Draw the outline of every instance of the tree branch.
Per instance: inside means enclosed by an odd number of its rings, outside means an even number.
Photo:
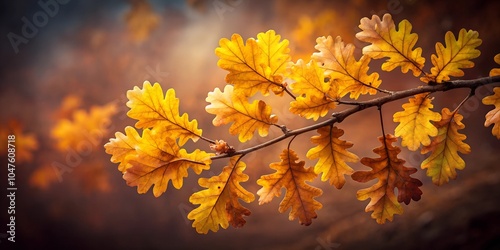
[[[230,157],[234,155],[245,154],[258,150],[277,143],[287,138],[318,129],[319,128],[341,122],[346,118],[353,114],[374,106],[381,106],[389,102],[428,92],[432,93],[441,91],[443,92],[455,89],[466,88],[471,89],[471,95],[474,95],[475,89],[481,86],[496,83],[500,83],[500,76],[495,76],[491,77],[486,77],[468,80],[457,80],[444,82],[440,84],[420,86],[416,88],[399,91],[394,92],[390,95],[377,98],[371,100],[354,103],[349,103],[349,105],[357,105],[354,107],[332,114],[332,118],[312,125],[294,130],[288,130],[282,135],[255,146],[236,151],[230,154],[225,154],[213,156],[212,160]]]

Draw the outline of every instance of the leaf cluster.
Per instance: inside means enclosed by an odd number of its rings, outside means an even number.
[[[474,67],[472,60],[481,54],[477,48],[481,43],[476,31],[461,29],[457,37],[451,32],[446,33],[444,45],[438,41],[435,53],[430,56],[431,69],[427,72],[421,47],[416,47],[418,37],[409,21],[403,20],[397,26],[388,13],[381,19],[377,16],[361,19],[356,39],[369,44],[363,48],[361,57],[356,58],[354,44],[345,44],[341,37],[319,37],[310,60],[291,61],[289,42],[271,29],[245,41],[238,33],[221,40],[214,53],[219,57],[217,65],[227,71],[224,89],[216,88],[207,95],[205,111],[214,115],[213,126],[229,125],[229,133],[237,136],[241,144],[251,140],[256,136],[268,137],[270,129],[279,129],[284,133],[256,146],[237,151],[222,138],[213,139],[203,136],[196,120],[190,120],[187,114],[179,114],[179,102],[174,89],[168,89],[165,94],[158,83],[152,85],[146,81],[142,88],[137,87],[127,92],[129,112],[128,116],[137,120],[135,127],[127,126],[124,134],[119,132],[105,145],[106,151],[121,172],[128,185],[137,187],[138,193],[145,193],[153,186],[153,194],[157,197],[166,191],[169,181],[177,189],[181,188],[190,168],[196,175],[211,168],[212,160],[229,159],[219,175],[208,178],[200,178],[198,182],[203,189],[191,195],[189,201],[198,206],[187,215],[198,232],[203,234],[223,228],[243,226],[251,212],[241,204],[240,200],[250,204],[256,197],[243,186],[250,178],[244,171],[247,167],[244,158],[246,154],[272,145],[289,138],[288,146],[283,148],[278,160],[268,165],[272,172],[259,178],[256,183],[262,187],[256,192],[260,206],[279,196],[284,188],[285,193],[278,210],[281,214],[289,210],[289,220],[298,219],[300,224],[310,225],[323,205],[317,199],[324,192],[310,183],[318,176],[340,190],[346,182],[346,175],[361,183],[377,180],[374,185],[357,191],[357,198],[362,201],[371,199],[365,210],[379,223],[392,222],[394,214],[403,214],[402,204],[420,200],[422,182],[412,176],[419,170],[405,166],[406,161],[400,158],[401,148],[397,143],[400,137],[402,147],[430,156],[420,164],[435,185],[442,185],[457,177],[456,170],[464,169],[465,163],[460,155],[470,153],[470,147],[464,141],[467,137],[459,131],[464,128],[460,108],[480,85],[498,82],[499,69],[493,69],[488,79],[461,85],[450,78],[464,76],[463,69]],[[377,107],[380,113],[381,145],[373,150],[378,158],[366,157],[360,158],[349,150],[355,145],[343,139],[344,131],[337,125],[349,116],[370,107]],[[421,86],[402,91],[385,90],[378,72],[370,72],[369,64],[375,59],[385,59],[381,66],[381,71],[392,71],[400,67],[402,73],[410,73],[421,81]],[[453,110],[444,107],[441,112],[434,111],[432,94],[437,91],[448,91],[456,88],[471,88],[471,93]],[[290,130],[290,124],[282,124],[266,100],[277,99],[288,105],[289,111],[299,119],[308,119],[317,122],[311,126]],[[500,139],[500,88],[496,87],[492,95],[483,99],[483,104],[496,106],[486,115],[485,126],[494,125],[492,134]],[[382,105],[403,98],[409,98],[400,111],[393,114],[393,121],[398,124],[393,134],[384,132]],[[292,149],[295,138],[311,131],[317,131],[310,139],[315,146],[302,155]],[[182,147],[188,140],[206,142],[214,152],[210,153],[198,149],[189,153]],[[354,170],[349,164],[359,162],[372,170]],[[316,162],[314,166],[306,166],[300,155]],[[378,96],[367,101],[359,101],[360,96]],[[350,107],[337,112],[339,106]],[[500,64],[500,54],[494,60]],[[248,167],[259,167],[250,163]]]

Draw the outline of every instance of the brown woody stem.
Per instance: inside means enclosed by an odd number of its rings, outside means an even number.
[[[287,138],[315,130],[328,125],[342,122],[344,119],[353,114],[374,106],[380,107],[385,104],[393,101],[409,97],[418,94],[428,92],[443,92],[455,89],[466,88],[471,89],[471,95],[474,95],[474,90],[479,87],[485,85],[497,83],[500,83],[500,76],[494,76],[492,77],[486,77],[468,80],[457,80],[444,82],[436,85],[427,85],[420,87],[394,92],[390,95],[377,98],[371,100],[354,103],[348,103],[351,105],[355,105],[354,107],[332,114],[332,118],[309,126],[293,130],[288,130],[282,135],[260,144],[244,149],[236,151],[230,155],[225,154],[212,157],[213,160],[217,159],[226,158],[234,155],[245,154],[261,149],[279,142]]]

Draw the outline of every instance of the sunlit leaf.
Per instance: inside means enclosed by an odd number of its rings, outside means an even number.
[[[313,96],[300,96],[296,98],[296,100],[291,102],[289,110],[293,113],[301,116],[307,119],[312,119],[315,121],[324,116],[328,114],[328,112],[336,107],[335,101],[325,98],[321,98]]]
[[[179,109],[179,100],[175,95],[175,89],[168,89],[164,97],[160,84],[156,83],[152,86],[148,81],[145,81],[142,89],[136,86],[131,90],[127,91],[127,96],[129,100],[126,105],[131,109],[126,114],[131,118],[138,120],[134,127],[141,128],[151,128],[161,126],[169,130],[173,137],[178,138],[180,146],[184,145],[188,139],[191,139],[196,142],[202,134],[202,130],[197,128],[199,127],[196,119],[189,121],[188,114],[185,113],[180,116]]]
[[[480,56],[480,51],[476,49],[483,42],[478,37],[479,35],[477,31],[461,29],[457,40],[451,31],[448,31],[445,36],[445,43],[446,47],[442,44],[440,42],[436,43],[436,54],[431,54],[431,60],[434,67],[431,68],[431,74],[422,77],[422,81],[427,82],[432,81],[438,83],[450,80],[450,76],[460,77],[464,75],[463,68],[472,68],[475,64],[470,60]]]
[[[201,187],[206,188],[191,195],[189,201],[193,204],[200,205],[188,214],[188,219],[194,220],[193,225],[198,233],[206,234],[210,230],[217,232],[220,226],[225,229],[231,224],[234,228],[242,227],[245,223],[243,216],[249,216],[252,212],[240,204],[239,199],[249,203],[255,199],[254,195],[241,186],[240,182],[246,182],[249,177],[242,172],[246,167],[245,163],[239,160],[240,156],[235,156],[230,159],[229,165],[225,167],[220,175],[209,178],[200,178],[198,182]]]
[[[413,75],[417,77],[421,75],[425,60],[421,55],[423,50],[420,47],[413,49],[418,39],[418,35],[411,32],[412,26],[408,20],[404,20],[400,22],[397,30],[390,14],[385,14],[381,21],[378,16],[373,15],[372,19],[366,18],[361,19],[359,27],[362,31],[356,34],[356,38],[364,42],[371,43],[363,48],[363,54],[375,59],[389,57],[382,65],[382,70],[387,71],[391,71],[397,67],[401,67],[402,73],[407,73],[409,70],[413,70]]]
[[[262,94],[266,95],[271,91],[277,94],[282,94],[284,87],[284,78],[287,73],[287,65],[290,61],[289,49],[288,46],[289,43],[287,39],[281,40],[281,36],[276,34],[274,30],[270,30],[265,33],[259,33],[256,41],[253,37],[246,40],[246,45],[239,34],[233,34],[230,40],[224,38],[220,40],[219,46],[215,51],[216,55],[220,58],[217,64],[220,68],[230,71],[226,77],[226,82],[234,85],[235,92],[242,93],[246,96],[251,96],[260,91]]]
[[[377,89],[381,83],[378,73],[374,73],[368,74],[370,57],[366,56],[362,56],[358,62],[354,57],[354,50],[355,48],[353,44],[344,45],[341,37],[337,36],[335,40],[330,36],[326,37],[318,37],[316,41],[317,45],[314,47],[320,52],[315,52],[312,56],[313,59],[322,64],[321,68],[325,69],[325,71],[329,76],[331,86],[336,88],[335,90],[336,94],[334,96],[342,97],[349,93],[351,99],[358,99],[361,94],[369,94],[373,95],[377,93]]]
[[[422,93],[410,98],[408,103],[403,104],[404,111],[396,112],[393,117],[394,122],[399,122],[399,124],[395,130],[395,136],[402,138],[402,146],[406,146],[409,150],[416,151],[421,145],[428,146],[431,142],[430,137],[436,136],[439,130],[430,121],[438,121],[441,119],[441,115],[437,112],[432,111],[433,106],[431,103],[431,98],[428,97],[428,93]]]
[[[450,179],[455,179],[457,175],[456,170],[462,170],[465,166],[465,162],[458,154],[458,152],[465,154],[470,153],[470,146],[463,142],[466,138],[465,134],[461,134],[457,131],[466,127],[461,121],[464,117],[456,112],[451,112],[446,108],[442,108],[442,119],[434,124],[438,129],[438,133],[436,137],[433,138],[431,144],[422,148],[421,153],[423,154],[431,152],[430,156],[421,163],[421,169],[427,169],[427,176],[431,177],[434,184],[441,185],[449,182]]]
[[[278,119],[276,116],[271,114],[271,107],[267,105],[264,101],[256,100],[252,103],[248,103],[246,97],[241,94],[235,93],[232,85],[226,85],[223,92],[218,88],[208,94],[206,101],[210,103],[205,108],[208,113],[216,115],[213,121],[214,126],[219,126],[230,123],[233,123],[229,129],[230,134],[234,135],[239,134],[238,138],[242,143],[252,138],[256,129],[261,137],[267,136],[270,126],[276,123]]]
[[[286,149],[280,154],[281,161],[277,163],[271,163],[270,168],[277,171],[272,174],[262,176],[257,182],[262,188],[256,192],[260,196],[259,201],[259,205],[270,202],[275,196],[278,197],[281,195],[281,189],[285,187],[286,191],[285,196],[279,207],[279,212],[283,213],[290,208],[289,220],[293,220],[297,217],[301,225],[310,225],[313,219],[317,217],[316,210],[322,208],[322,204],[313,198],[322,195],[322,190],[306,183],[306,181],[311,181],[318,175],[314,173],[313,168],[304,168],[305,161],[295,162],[299,159],[293,150]]]
[[[110,142],[106,143],[104,147],[105,147],[107,153],[112,155],[111,162],[116,163],[120,163],[118,168],[122,173],[125,172],[127,167],[129,166],[127,160],[127,156],[136,154],[136,147],[140,144],[141,138],[137,131],[133,127],[127,126],[125,129],[125,134],[118,132],[115,133],[115,138],[110,139]]]
[[[310,159],[318,159],[318,161],[314,167],[314,171],[318,174],[323,173],[321,179],[323,181],[329,180],[330,184],[339,189],[342,188],[345,183],[345,179],[344,175],[350,175],[354,172],[352,168],[347,165],[346,162],[356,162],[359,160],[357,156],[346,150],[353,146],[353,144],[339,139],[344,133],[343,129],[339,129],[336,127],[326,126],[319,129],[318,130],[319,135],[311,137],[311,141],[317,145],[316,147],[312,148],[308,151],[306,156]]]
[[[208,170],[211,163],[210,154],[198,149],[191,153],[187,153],[185,149],[181,149],[174,138],[168,135],[171,132],[165,128],[157,129],[144,129],[142,136],[135,147],[137,153],[127,155],[125,159],[128,165],[125,170],[123,177],[129,186],[137,186],[137,191],[141,194],[145,193],[154,185],[153,192],[154,196],[158,197],[167,190],[168,183],[172,181],[173,186],[177,189],[181,188],[183,184],[183,178],[188,176],[187,168],[191,168],[196,174],[200,174],[204,170]],[[114,158],[120,158],[123,151],[111,149]],[[107,145],[113,145],[112,141]]]

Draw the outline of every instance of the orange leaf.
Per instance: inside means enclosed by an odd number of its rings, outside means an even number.
[[[491,125],[492,124],[494,124],[492,131],[493,135],[500,139],[500,87],[496,87],[492,90],[494,90],[494,94],[483,98],[482,103],[486,105],[493,105],[496,107],[485,115],[486,120],[483,126],[487,127]]]
[[[320,52],[313,53],[312,58],[322,64],[321,68],[325,69],[325,73],[329,75],[332,88],[335,86],[333,98],[337,96],[342,97],[349,93],[351,99],[358,99],[360,95],[365,94],[373,95],[377,93],[376,88],[380,86],[381,82],[377,73],[368,74],[370,57],[366,56],[362,56],[358,62],[354,57],[354,50],[355,48],[353,44],[344,45],[344,44],[340,36],[336,36],[335,42],[331,36],[326,37],[318,37],[316,41],[318,44],[314,47]]]
[[[415,77],[421,75],[425,60],[421,55],[422,51],[420,47],[413,49],[418,39],[418,35],[411,32],[412,26],[409,21],[404,20],[399,23],[398,30],[396,30],[394,22],[390,14],[385,14],[382,20],[377,16],[373,14],[372,19],[366,18],[361,19],[359,28],[363,30],[355,35],[360,40],[372,44],[363,48],[363,54],[375,59],[389,57],[382,65],[382,70],[387,71],[391,71],[397,67],[401,67],[401,72],[406,73],[411,69]]]
[[[362,158],[361,163],[371,168],[371,171],[357,171],[352,174],[352,179],[359,182],[366,182],[377,178],[379,182],[368,188],[357,191],[357,198],[362,201],[370,198],[371,200],[365,210],[366,212],[373,211],[371,217],[375,219],[380,224],[384,224],[386,220],[392,221],[395,214],[403,214],[403,209],[399,202],[405,202],[405,204],[409,204],[411,200],[417,201],[420,200],[422,192],[419,188],[423,182],[409,176],[418,170],[414,168],[409,168],[404,166],[405,161],[397,157],[401,150],[400,148],[392,145],[392,143],[397,141],[396,137],[390,134],[378,138],[382,145],[372,151],[381,156],[378,158]],[[398,190],[398,196],[396,199],[395,191],[396,187]]]
[[[496,76],[500,75],[500,68],[495,68],[491,70],[489,74],[490,77],[495,76]],[[500,65],[500,53],[496,55],[495,54],[494,60],[496,63]]]
[[[65,119],[59,120],[51,131],[51,135],[56,141],[56,148],[60,151],[65,151],[69,149],[80,150],[81,144],[83,142],[90,142],[93,146],[97,147],[97,146],[101,147],[101,140],[108,132],[112,117],[117,111],[116,104],[111,103],[103,106],[95,106],[91,108],[89,112],[82,109],[79,109],[73,112],[73,119],[71,120]]]
[[[344,175],[350,175],[355,171],[346,164],[346,162],[356,162],[360,159],[354,154],[346,150],[352,147],[352,143],[338,139],[345,133],[342,129],[338,129],[337,127],[326,126],[318,129],[320,135],[311,137],[311,141],[318,145],[308,151],[306,156],[310,159],[319,159],[314,168],[315,174],[323,173],[321,180],[323,181],[330,180],[330,184],[335,186],[338,189],[342,188],[345,183],[345,179]]]
[[[15,148],[15,160],[17,163],[30,162],[33,160],[33,151],[37,150],[39,147],[38,141],[34,133],[27,133],[23,130],[23,126],[18,120],[13,119],[8,121],[5,127],[0,127],[0,138],[4,138],[5,141],[9,136],[14,136],[13,140],[9,139],[9,143],[5,142],[0,144],[0,152],[4,152],[7,157],[8,148],[12,148],[12,144]],[[7,145],[10,144],[11,146]]]
[[[183,178],[188,176],[187,169],[190,168],[197,174],[201,174],[202,170],[208,170],[211,163],[210,154],[197,149],[192,153],[187,153],[185,149],[180,149],[173,137],[169,136],[170,131],[164,127],[159,129],[144,129],[142,137],[135,146],[136,150],[136,154],[131,154],[126,156],[125,160],[129,166],[126,167],[123,177],[129,186],[137,186],[137,191],[141,194],[145,193],[154,185],[153,192],[154,196],[158,197],[167,190],[167,186],[170,180],[176,189],[180,189],[183,184]],[[121,151],[115,149],[113,157],[119,158]]]
[[[239,134],[239,139],[242,143],[253,138],[253,134],[257,129],[261,137],[267,136],[268,132],[270,126],[276,123],[278,119],[275,115],[271,115],[271,107],[266,105],[264,101],[257,100],[252,103],[248,103],[246,97],[233,91],[234,87],[230,85],[226,85],[223,92],[218,88],[208,94],[206,101],[212,104],[206,106],[206,110],[208,113],[216,115],[213,121],[214,126],[218,126],[234,122],[229,129],[229,132],[233,135]]]
[[[239,183],[247,181],[249,177],[242,172],[246,167],[245,163],[239,160],[241,156],[235,156],[230,159],[230,164],[224,168],[220,175],[209,178],[200,178],[198,182],[201,187],[208,188],[192,194],[189,200],[192,204],[199,204],[200,206],[191,211],[188,215],[188,219],[194,220],[193,225],[198,233],[205,234],[210,230],[217,232],[220,226],[225,229],[231,224],[234,228],[242,227],[245,223],[243,216],[248,216],[252,213],[238,202],[238,198],[248,203],[252,202],[255,198],[254,195],[242,187]]]
[[[427,169],[427,176],[432,177],[433,184],[441,185],[449,182],[449,179],[455,179],[457,175],[456,173],[456,169],[462,170],[465,166],[465,161],[458,155],[458,151],[464,154],[470,153],[470,146],[462,141],[466,139],[465,135],[459,133],[458,130],[462,129],[466,126],[461,121],[464,117],[456,112],[451,113],[449,109],[443,107],[442,112],[442,119],[434,124],[438,129],[438,133],[436,137],[433,138],[430,145],[422,148],[421,153],[423,154],[431,152],[431,155],[421,163],[421,169]]]
[[[286,211],[291,207],[291,211],[289,215],[289,220],[293,220],[298,217],[300,225],[310,225],[313,219],[317,217],[315,210],[322,208],[322,204],[313,198],[322,195],[322,190],[306,183],[306,181],[311,181],[318,175],[314,173],[313,168],[304,168],[305,161],[295,162],[299,159],[293,150],[284,149],[280,156],[282,162],[276,163],[271,163],[270,168],[275,169],[276,173],[262,176],[256,183],[263,187],[256,193],[260,196],[259,201],[259,205],[270,202],[275,196],[278,197],[281,195],[281,190],[284,186],[286,190],[286,194],[279,207],[279,212],[282,213]]]

